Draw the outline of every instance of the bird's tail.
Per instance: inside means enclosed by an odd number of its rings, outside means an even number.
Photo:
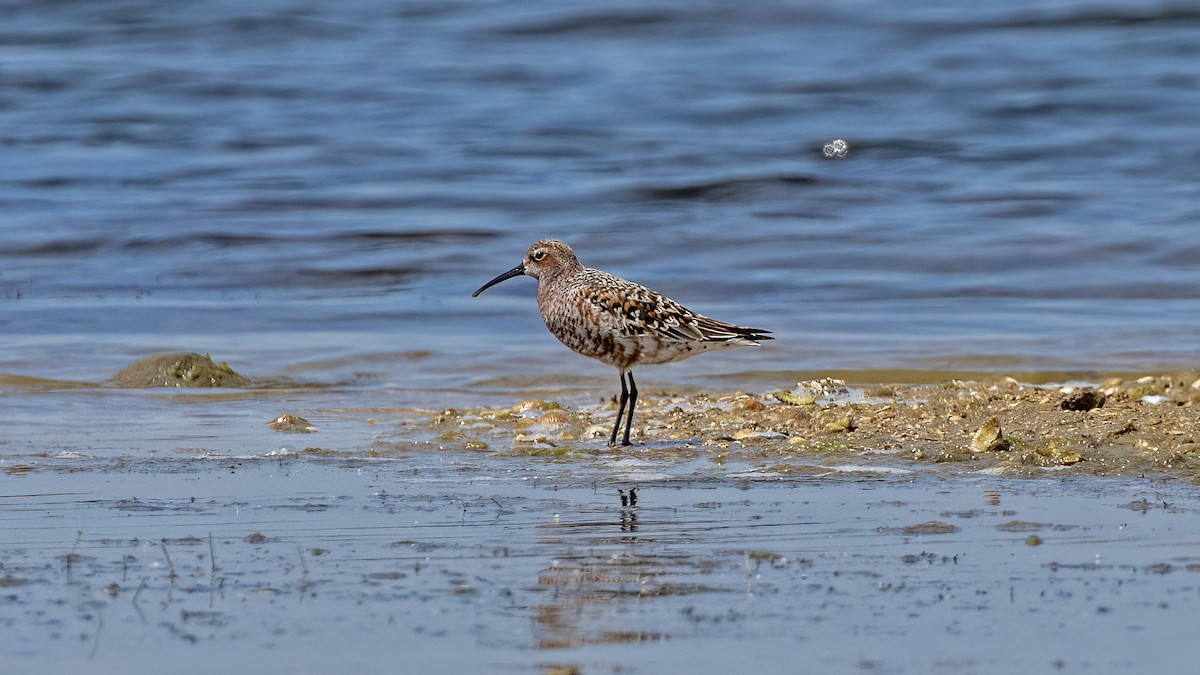
[[[739,339],[743,339],[756,344],[761,341],[770,340],[774,339],[767,330],[744,327],[736,327]]]
[[[706,318],[706,321],[700,322],[699,327],[707,340],[730,342],[734,344],[756,345],[761,341],[774,339],[768,330],[733,325]]]

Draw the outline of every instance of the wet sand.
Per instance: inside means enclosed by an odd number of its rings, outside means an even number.
[[[904,472],[869,466],[802,476],[765,476],[748,465],[613,458],[580,464],[445,453],[378,460],[309,458],[151,462],[119,472],[33,472],[5,483],[2,544],[5,661],[15,672],[39,669],[154,673],[169,661],[173,671],[201,673],[254,669],[437,672],[795,672],[795,668],[847,672],[1176,671],[1190,659],[1188,633],[1200,599],[1200,550],[1192,529],[1200,502],[1178,481],[1081,478],[1005,479]]]
[[[447,672],[846,672],[1178,671],[1191,658],[1187,631],[1200,603],[1200,551],[1193,469],[1195,372],[1062,386],[1005,380],[917,385],[858,385],[816,381],[748,393],[645,391],[633,448],[609,449],[601,439],[615,412],[610,402],[573,396],[479,409],[355,408],[362,393],[267,383],[258,390],[131,390],[6,377],[9,409],[35,408],[60,422],[77,409],[76,424],[43,425],[39,443],[21,414],[0,447],[0,652],[16,672],[42,669],[159,673],[164,659],[185,674],[257,669]],[[978,430],[995,417],[1004,443]]]

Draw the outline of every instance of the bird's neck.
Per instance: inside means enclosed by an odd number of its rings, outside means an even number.
[[[539,276],[539,288],[543,288],[558,283],[562,280],[568,278],[584,269],[577,261],[574,265],[564,264],[551,269],[543,270]]]

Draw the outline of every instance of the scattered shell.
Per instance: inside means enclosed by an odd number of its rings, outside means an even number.
[[[316,431],[316,426],[312,424],[307,420],[301,417],[293,415],[289,413],[284,413],[266,424],[267,428],[285,433],[310,433]]]
[[[1121,387],[1124,381],[1118,377],[1114,377],[1106,380],[1100,385],[1100,391],[1104,393],[1107,396],[1112,396],[1121,390]]]
[[[545,413],[539,418],[538,422],[542,427],[552,429],[559,429],[569,425],[570,421],[569,415],[563,411],[559,410],[552,410]]]
[[[517,433],[514,438],[514,444],[544,444],[548,442],[546,435],[533,435],[522,433]]]
[[[552,410],[543,414],[537,421],[536,426],[543,430],[564,440],[577,440],[579,436],[579,429],[575,421],[575,416],[562,410]]]
[[[584,438],[608,437],[611,433],[612,426],[597,424],[593,424],[585,429],[583,433]]]
[[[820,380],[805,381],[798,383],[798,387],[814,394],[821,394],[827,396],[843,396],[850,393],[844,380],[829,378],[824,378]]]
[[[1010,446],[1009,442],[1004,438],[999,420],[995,417],[991,417],[984,422],[975,433],[971,445],[974,452],[990,452],[1008,450]]]
[[[765,409],[766,405],[761,401],[755,398],[747,398],[743,399],[740,399],[734,403],[734,410],[751,411],[760,411]]]
[[[815,405],[816,401],[815,397],[810,395],[800,396],[788,391],[779,391],[771,395],[781,402],[789,405],[802,406]]]
[[[525,400],[513,407],[513,412],[518,413],[524,413],[533,410],[551,410],[560,408],[558,403],[552,401],[538,400]]]
[[[799,382],[796,388],[790,391],[782,391],[771,394],[774,398],[790,405],[813,405],[820,399],[832,404],[849,401],[854,396],[846,386],[844,381],[831,378],[824,379]]]
[[[1039,448],[1033,451],[1032,456],[1027,456],[1028,459],[1032,459],[1034,464],[1045,466],[1064,466],[1076,464],[1082,460],[1081,454],[1073,450],[1059,447],[1056,443],[1052,443],[1046,447]]]
[[[786,434],[768,430],[766,431],[743,428],[735,432],[731,437],[735,440],[758,439],[774,439],[786,437]]]
[[[850,417],[843,417],[825,425],[824,430],[827,433],[837,433],[847,431],[851,431],[855,429],[855,425]]]
[[[1141,402],[1153,405],[1157,405],[1168,402],[1169,402],[1171,397],[1159,395],[1146,395],[1139,399]]]

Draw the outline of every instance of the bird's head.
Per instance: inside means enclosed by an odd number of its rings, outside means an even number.
[[[472,294],[474,298],[488,288],[516,276],[526,275],[537,279],[550,278],[560,273],[578,268],[580,265],[571,248],[564,242],[552,239],[543,239],[530,246],[520,264],[512,269],[499,275],[485,284]]]

